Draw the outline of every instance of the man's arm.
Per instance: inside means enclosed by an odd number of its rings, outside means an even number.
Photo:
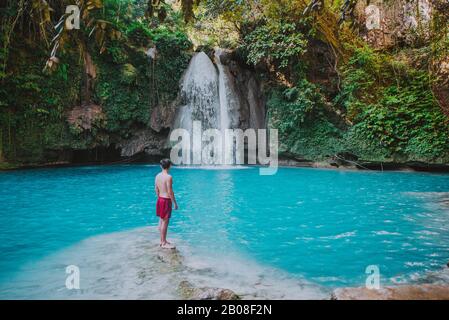
[[[178,206],[175,197],[173,189],[173,180],[171,176],[170,175],[168,182],[168,190],[170,198],[174,204],[176,211],[178,208]]]
[[[157,185],[157,176],[155,179],[154,187],[155,185],[155,191],[158,198],[159,196],[159,189]]]

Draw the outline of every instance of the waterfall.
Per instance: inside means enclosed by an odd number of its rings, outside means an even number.
[[[192,130],[192,121],[201,121],[203,129],[212,128],[218,128],[220,105],[218,90],[218,76],[214,65],[207,55],[203,52],[199,52],[193,56],[181,84],[181,98],[182,104],[178,112],[178,118],[176,122],[176,127],[187,129],[190,133]]]
[[[192,125],[193,121],[200,121],[203,130],[210,129],[219,129],[224,137],[225,129],[230,129],[232,116],[230,110],[230,103],[235,103],[238,99],[230,88],[228,76],[225,69],[221,62],[220,57],[221,49],[215,49],[215,61],[217,68],[208,56],[203,52],[196,53],[191,60],[187,70],[181,82],[181,103],[175,123],[175,128],[183,128],[187,130],[193,135],[193,129]],[[234,149],[233,145],[226,147],[223,138],[222,154],[223,160],[219,163],[235,164]],[[193,153],[201,152],[201,150],[194,150]],[[196,158],[193,154],[191,158]]]
[[[221,49],[216,49],[214,54],[215,56],[215,60],[218,70],[218,81],[220,109],[220,127],[223,132],[230,127],[229,112],[227,92],[227,79],[224,68],[222,64],[220,59]]]

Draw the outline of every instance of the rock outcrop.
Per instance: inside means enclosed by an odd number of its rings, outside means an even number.
[[[159,133],[165,129],[169,129],[172,128],[176,112],[176,107],[180,100],[176,99],[175,101],[168,105],[159,105],[152,110],[150,121],[150,128]]]
[[[143,129],[136,131],[132,137],[128,139],[123,139],[117,143],[117,147],[121,149],[121,156],[126,157],[130,157],[143,152],[151,156],[164,156],[166,138],[166,134],[156,132],[151,129]]]
[[[401,43],[406,43],[411,44],[417,41],[428,39],[430,35],[430,25],[432,14],[432,4],[430,0],[397,0],[391,1],[375,0],[373,1],[363,0],[357,2],[354,12],[357,20],[361,28],[362,34],[365,40],[376,48],[389,48]]]
[[[421,285],[406,285],[385,287],[378,290],[374,289],[369,289],[364,287],[352,288],[341,288],[334,291],[332,295],[332,299],[337,300],[449,300],[449,285],[423,284]]]
[[[224,50],[219,51],[219,57],[225,68],[224,70],[227,74],[230,83],[229,84],[230,89],[238,99],[238,106],[236,112],[238,114],[237,123],[234,123],[233,127],[237,127],[243,129],[251,128],[256,129],[266,128],[266,122],[265,117],[266,113],[265,98],[261,89],[261,85],[255,76],[255,72],[247,67],[237,56],[234,51]]]
[[[67,116],[67,120],[69,124],[78,130],[82,131],[85,130],[91,130],[93,125],[96,123],[102,122],[106,118],[101,106],[94,104],[87,104],[85,105],[77,106],[68,112]]]
[[[178,290],[182,298],[192,300],[238,300],[241,298],[231,290],[227,289],[220,288],[206,287],[195,288],[190,282],[183,280],[185,281],[181,281],[178,287]]]

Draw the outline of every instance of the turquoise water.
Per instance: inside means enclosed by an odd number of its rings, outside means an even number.
[[[275,176],[260,176],[258,168],[242,168],[238,170],[211,170],[184,168],[172,169],[180,209],[174,212],[169,233],[198,257],[239,257],[239,261],[249,261],[295,278],[300,278],[324,288],[363,285],[366,278],[365,270],[368,265],[378,265],[382,284],[418,281],[432,271],[437,271],[449,261],[449,210],[438,201],[449,192],[449,175],[439,174],[396,172],[360,172],[296,168],[280,168]],[[0,173],[0,287],[10,286],[1,297],[14,297],[14,279],[23,278],[26,271],[44,267],[39,263],[57,252],[64,254],[65,250],[88,238],[120,231],[129,231],[147,225],[157,226],[153,181],[159,167],[144,165],[123,165],[29,170]],[[26,280],[35,287],[46,286],[34,278]]]

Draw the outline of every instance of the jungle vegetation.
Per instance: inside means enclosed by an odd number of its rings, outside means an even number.
[[[255,71],[264,87],[268,110],[268,125],[279,129],[282,152],[296,158],[318,160],[349,153],[364,161],[449,163],[449,134],[448,79],[439,68],[449,55],[449,5],[443,0],[432,1],[434,8],[429,31],[416,30],[410,41],[397,43],[385,48],[374,48],[363,36],[364,29],[355,16],[356,0],[118,0],[78,0],[81,21],[79,30],[67,30],[65,22],[70,16],[66,9],[74,0],[5,0],[0,7],[1,26],[0,71],[0,162],[2,167],[57,161],[62,150],[92,150],[99,147],[107,147],[119,140],[132,136],[135,130],[148,127],[152,110],[157,106],[168,105],[175,97],[179,80],[195,50],[209,50],[216,46],[233,49],[247,65]],[[67,122],[67,113],[75,107],[86,107],[100,105],[105,117],[96,119],[88,129]],[[147,53],[149,48],[157,48],[158,59],[151,59]]]

